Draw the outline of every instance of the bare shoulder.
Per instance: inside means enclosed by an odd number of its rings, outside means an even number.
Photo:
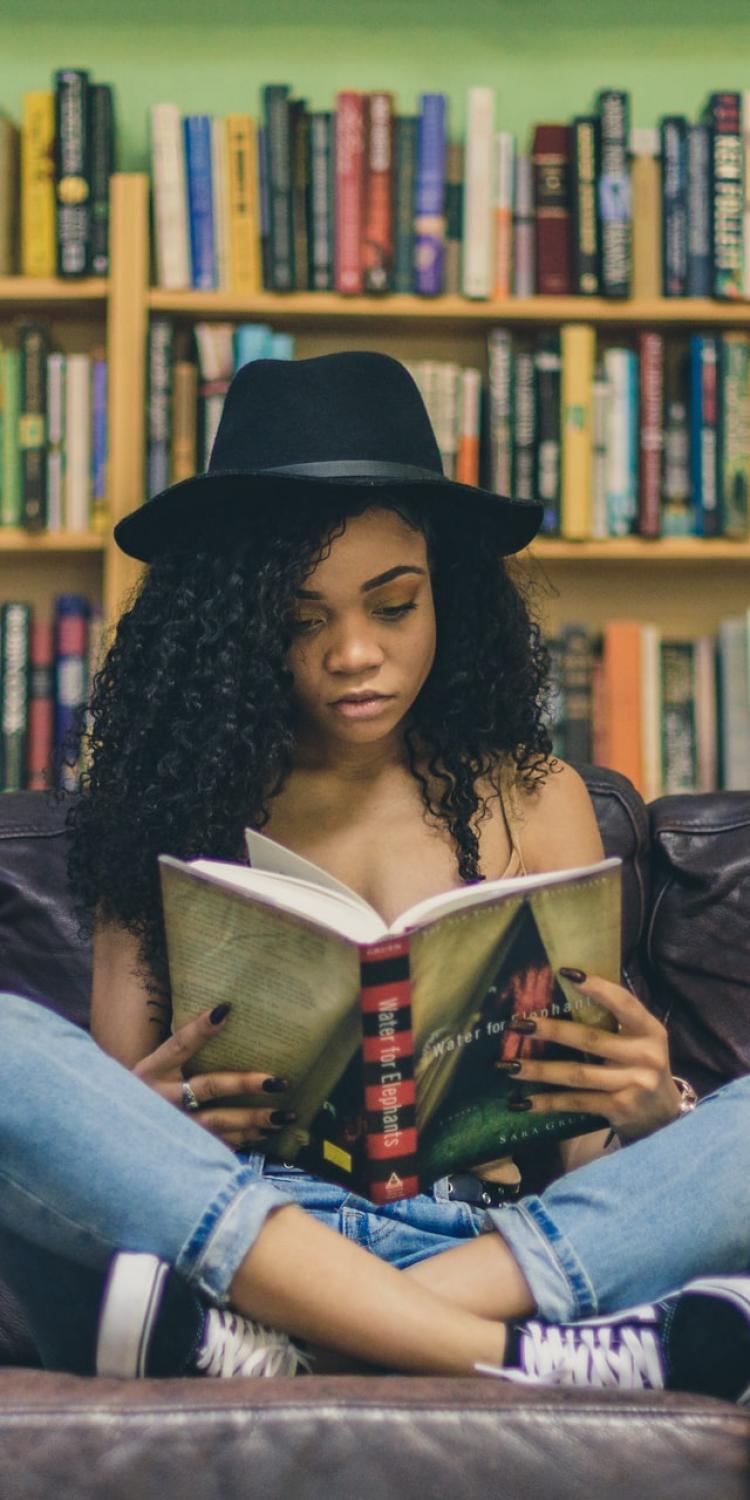
[[[544,777],[531,787],[516,778],[514,789],[514,803],[518,813],[520,839],[526,868],[529,873],[587,865],[603,858],[604,851],[590,796],[583,779],[573,767],[555,757],[549,763]]]

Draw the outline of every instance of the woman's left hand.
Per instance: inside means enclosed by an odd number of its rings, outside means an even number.
[[[588,1055],[579,1059],[545,1061],[519,1056],[520,1066],[495,1064],[511,1075],[514,1084],[540,1082],[552,1087],[547,1091],[529,1095],[531,1109],[537,1114],[571,1110],[604,1117],[623,1140],[634,1140],[652,1133],[678,1116],[681,1096],[671,1076],[666,1029],[629,990],[618,984],[593,976],[585,976],[576,986],[580,993],[598,1002],[612,1014],[619,1026],[615,1033],[571,1020],[557,1020],[545,1017],[519,1017],[517,1026],[510,1022],[507,1029],[532,1036],[535,1041],[556,1043]]]

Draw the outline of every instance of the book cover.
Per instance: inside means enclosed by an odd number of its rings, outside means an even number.
[[[464,887],[419,904],[388,928],[365,901],[314,866],[256,834],[249,834],[252,868],[210,861],[182,862],[162,855],[160,863],[174,1020],[178,1026],[213,1002],[213,995],[233,998],[232,1022],[195,1058],[196,1071],[218,1067],[262,1069],[290,1079],[288,1106],[298,1118],[267,1145],[268,1153],[345,1184],[381,1203],[412,1195],[446,1173],[497,1158],[541,1136],[548,1140],[594,1128],[594,1122],[571,1112],[532,1120],[506,1108],[513,1081],[491,1065],[496,1060],[538,1054],[539,1043],[506,1029],[512,1013],[570,1015],[611,1027],[612,1020],[558,976],[573,950],[587,970],[617,979],[620,965],[620,864],[611,860],[586,869]]]
[[[561,449],[561,363],[559,333],[539,335],[534,357],[535,368],[537,413],[536,420],[537,439],[534,497],[542,502],[544,509],[541,531],[544,535],[558,535],[560,528]]]
[[[254,295],[261,287],[258,187],[258,160],[255,122],[249,114],[231,113],[225,119],[227,142],[228,250],[229,277],[228,283],[231,290]]]
[[[341,294],[354,295],[362,294],[364,286],[362,247],[364,216],[365,99],[363,94],[355,91],[339,91],[336,96],[335,173],[334,201],[335,205],[334,288]]]
[[[89,74],[83,70],[63,69],[54,73],[55,93],[55,174],[57,273],[62,277],[81,277],[90,269],[91,230],[90,151]]]
[[[58,532],[65,529],[65,421],[66,399],[66,356],[58,351],[52,351],[47,359],[47,526],[50,531]]]
[[[742,155],[743,183],[743,296],[750,299],[750,89],[742,92],[741,109]]]
[[[56,597],[54,628],[55,655],[54,756],[56,784],[63,790],[74,791],[78,784],[79,743],[87,695],[87,626],[89,610],[88,601],[81,595],[70,593]]]
[[[703,635],[695,639],[695,711],[697,754],[697,791],[708,792],[717,790],[719,783],[718,752],[717,693],[716,642],[713,636]]]
[[[695,334],[690,339],[691,363],[691,422],[691,484],[697,534],[705,536],[718,536],[721,531],[720,496],[721,473],[720,460],[720,344],[718,335]]]
[[[512,336],[508,329],[492,329],[488,336],[489,383],[488,388],[488,421],[490,484],[492,491],[509,497],[513,495],[513,426],[514,360]]]
[[[481,370],[469,366],[462,371],[460,382],[460,411],[455,476],[459,483],[478,486],[480,481],[480,449],[482,382]]]
[[[602,358],[595,361],[591,395],[592,448],[591,459],[591,537],[595,539],[606,539],[609,534],[609,525],[607,503],[608,461],[608,441],[611,422],[610,408],[612,392]]]
[[[192,287],[198,290],[211,290],[217,288],[217,274],[214,235],[213,178],[212,163],[212,116],[203,114],[184,116],[183,123],[190,243],[191,273]]]
[[[610,348],[604,351],[603,364],[610,391],[608,411],[607,452],[607,528],[609,536],[624,536],[632,534],[636,527],[638,512],[638,358],[632,348]]]
[[[535,234],[533,192],[533,172],[531,156],[524,153],[517,153],[515,160],[514,183],[513,273],[513,295],[520,298],[531,297],[535,291]]]
[[[541,295],[568,295],[573,291],[571,268],[571,240],[569,128],[563,124],[540,124],[535,127],[532,155],[536,241],[536,290]]]
[[[387,92],[373,92],[366,97],[365,120],[365,173],[363,259],[365,292],[380,294],[390,291],[393,272],[393,130],[394,105],[393,95]]]
[[[577,295],[600,295],[600,264],[599,221],[597,210],[597,187],[599,172],[599,120],[596,115],[576,117],[570,129],[569,153],[570,157],[571,253],[571,291]]]
[[[665,795],[696,791],[698,787],[698,759],[695,708],[695,647],[693,641],[664,641],[661,648],[663,789]]]
[[[2,733],[0,737],[0,791],[6,792],[24,790],[26,782],[29,646],[31,615],[30,607],[23,603],[9,602],[0,606],[0,715],[2,722]]]
[[[229,217],[228,194],[228,145],[225,120],[220,116],[212,116],[210,124],[211,174],[211,194],[215,275],[215,287],[224,291],[229,285]]]
[[[492,292],[493,278],[492,234],[492,150],[494,126],[494,90],[486,87],[473,87],[468,90],[466,111],[463,252],[463,295],[469,298],[489,298]]]
[[[462,245],[464,148],[462,142],[449,142],[446,147],[445,216],[444,293],[454,295],[460,293],[462,281]]]
[[[598,204],[601,229],[601,270],[603,295],[614,298],[627,297],[630,293],[632,216],[628,157],[630,106],[629,93],[616,90],[605,90],[599,93],[597,101],[601,134],[601,167],[599,181]]]
[[[33,619],[31,623],[29,645],[28,722],[27,776],[26,783],[27,790],[44,790],[52,785],[52,769],[54,714],[54,687],[53,678],[54,648],[52,623],[48,620]]]
[[[721,404],[720,433],[721,495],[720,500],[721,534],[743,541],[748,535],[748,488],[750,476],[750,335],[743,331],[729,331],[720,336],[719,346],[720,360],[719,387]]]
[[[418,122],[416,116],[395,116],[394,123],[394,227],[395,238],[393,291],[410,294],[414,288],[414,228]]]
[[[515,397],[513,413],[513,496],[519,499],[535,499],[537,431],[536,375],[534,350],[530,347],[519,346],[515,352]]]
[[[587,626],[570,622],[562,628],[559,638],[559,668],[562,703],[562,737],[564,758],[578,764],[590,764],[592,760],[592,696],[593,650],[591,637]]]
[[[604,764],[626,776],[643,795],[641,671],[642,667],[641,626],[636,621],[609,620],[605,626],[603,642],[603,688],[606,718]]]
[[[415,192],[414,245],[415,290],[419,295],[434,296],[443,292],[445,229],[445,194],[447,97],[442,93],[425,93],[420,96],[419,103]]]
[[[292,186],[292,161],[290,88],[286,85],[268,85],[263,88],[263,106],[265,127],[262,142],[264,152],[268,202],[268,276],[266,284],[271,290],[284,291],[293,290],[296,283]]]
[[[0,366],[2,401],[0,412],[2,443],[2,481],[0,485],[0,526],[19,526],[21,522],[21,455],[19,435],[20,417],[20,355],[17,347],[0,348]]]
[[[21,232],[20,261],[22,274],[37,277],[53,277],[56,271],[55,133],[55,96],[52,90],[28,91],[23,95],[21,137]]]
[[[110,267],[109,244],[110,221],[109,206],[110,178],[115,169],[115,128],[113,90],[111,84],[91,84],[89,91],[90,173],[91,182],[90,269],[93,275],[108,276]]]
[[[719,714],[721,754],[721,785],[724,790],[747,790],[750,785],[750,668],[749,619],[746,615],[728,617],[720,620],[718,638]]]
[[[656,298],[662,296],[662,210],[660,146],[658,129],[650,127],[633,127],[631,133],[632,262],[632,296],[636,299]]]
[[[324,291],[333,289],[334,213],[334,117],[331,111],[312,112],[310,119],[310,138],[309,188],[308,283],[313,290]]]
[[[106,535],[109,525],[108,480],[108,367],[105,347],[92,349],[91,356],[91,529],[98,535]]]
[[[157,285],[166,289],[183,290],[191,287],[189,211],[185,159],[184,133],[181,114],[177,106],[170,103],[160,103],[152,106],[149,115],[152,190],[152,208],[155,273]]]
[[[92,433],[91,410],[91,359],[89,355],[76,353],[67,356],[66,370],[65,429],[65,524],[68,531],[83,533],[91,528],[91,455]]]
[[[664,359],[664,421],[662,534],[666,536],[682,536],[696,534],[696,521],[692,490],[690,428],[689,416],[691,403],[690,390],[691,377],[689,348],[686,341],[671,337],[665,342]]]
[[[292,212],[294,247],[295,290],[308,290],[308,262],[309,258],[308,235],[310,118],[305,99],[291,101],[290,116],[290,139],[292,159]]]
[[[743,297],[744,258],[743,233],[744,204],[743,157],[739,92],[718,92],[710,95],[704,114],[704,121],[711,129],[711,238],[713,262],[713,295],[724,300]]]
[[[688,248],[688,123],[684,116],[671,116],[662,118],[660,126],[662,169],[662,271],[663,295],[669,297],[684,297],[687,293]]]
[[[639,415],[638,531],[640,535],[654,538],[659,536],[661,528],[661,497],[663,453],[664,347],[664,337],[658,333],[643,330],[638,334]]]
[[[561,385],[562,460],[561,479],[561,533],[567,540],[583,540],[590,536],[592,520],[592,391],[596,345],[595,329],[588,325],[566,324],[561,331],[562,380]]]
[[[494,191],[493,200],[494,230],[494,257],[493,298],[498,299],[509,297],[512,291],[513,251],[513,215],[514,193],[515,137],[509,132],[497,132],[494,136]]]
[[[663,664],[661,630],[656,624],[646,623],[640,627],[641,649],[641,749],[642,785],[644,800],[649,802],[662,794],[663,786],[664,745],[663,740]]]
[[[17,273],[19,264],[20,133],[18,127],[5,111],[0,111],[0,275],[9,276]]]
[[[191,477],[198,471],[197,448],[198,368],[192,360],[175,360],[172,368],[171,455],[171,482],[175,483],[182,479]]]
[[[706,124],[690,124],[687,134],[687,295],[710,297],[712,293],[711,203],[711,132]]]
[[[265,124],[259,122],[257,132],[258,164],[260,252],[262,280],[263,287],[267,289],[271,287],[270,238],[270,202],[267,131]]]
[[[19,424],[19,438],[21,477],[21,522],[29,531],[40,531],[47,525],[47,470],[46,453],[47,433],[46,429],[47,383],[46,361],[49,350],[49,330],[46,324],[38,322],[23,322],[18,327],[20,401]]]

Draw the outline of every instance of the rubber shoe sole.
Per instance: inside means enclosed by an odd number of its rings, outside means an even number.
[[[168,1264],[150,1253],[128,1253],[116,1254],[111,1264],[103,1296],[98,1332],[95,1365],[97,1375],[125,1379],[145,1378],[149,1347],[169,1268]]]

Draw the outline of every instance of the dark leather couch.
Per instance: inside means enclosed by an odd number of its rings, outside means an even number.
[[[512,1388],[493,1381],[352,1376],[270,1381],[177,1380],[122,1383],[41,1372],[20,1310],[0,1286],[0,1497],[4,1500],[152,1500],[237,1500],[257,1496],[265,1500],[388,1500],[420,1494],[434,1500],[472,1500],[495,1493],[505,1500],[676,1497],[683,1500],[746,1500],[750,1490],[750,1414],[722,1402],[679,1395]],[[627,781],[611,772],[583,767],[608,851],[624,858],[625,963],[629,980],[665,1020],[671,1032],[674,1070],[690,1079],[701,1093],[750,1069],[750,792],[663,798],[647,809]],[[22,992],[86,1025],[90,956],[79,940],[66,891],[64,806],[40,794],[24,793],[0,797],[0,991]]]

